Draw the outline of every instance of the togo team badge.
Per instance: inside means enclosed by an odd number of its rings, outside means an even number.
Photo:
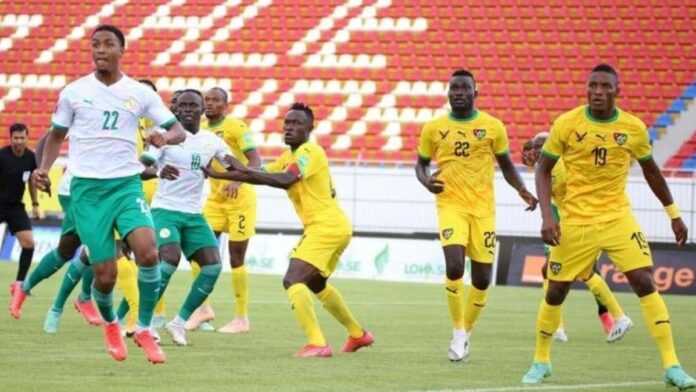
[[[613,133],[614,140],[615,140],[618,145],[623,145],[627,142],[628,136],[627,134],[623,133]]]
[[[453,233],[453,229],[451,228],[447,228],[442,231],[442,237],[447,240],[450,239]]]
[[[486,135],[486,130],[484,129],[474,129],[473,132],[474,135],[477,139],[482,140]]]
[[[560,263],[556,262],[550,262],[549,267],[550,271],[555,275],[559,274],[561,271],[562,267]]]

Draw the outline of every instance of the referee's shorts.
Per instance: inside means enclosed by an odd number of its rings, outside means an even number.
[[[9,230],[13,235],[18,232],[32,229],[30,220],[23,203],[22,204],[6,206],[0,205],[0,223],[5,222],[7,225]]]

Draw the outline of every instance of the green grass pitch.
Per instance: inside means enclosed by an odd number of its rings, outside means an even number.
[[[490,392],[524,390],[518,382],[531,362],[534,345],[534,325],[540,289],[494,287],[471,341],[471,357],[468,363],[450,363],[445,355],[451,332],[444,292],[441,285],[393,283],[350,280],[335,280],[355,315],[376,337],[376,345],[354,354],[339,354],[346,332],[315,302],[315,307],[323,329],[336,355],[330,359],[296,359],[291,356],[305,341],[290,310],[279,276],[252,276],[250,314],[252,330],[249,334],[236,336],[207,332],[189,333],[190,347],[175,347],[163,330],[163,348],[168,356],[167,364],[154,366],[146,362],[141,351],[130,340],[128,360],[120,363],[113,361],[104,350],[101,329],[86,325],[70,304],[66,307],[59,333],[50,337],[42,331],[43,318],[64,271],[60,271],[55,276],[39,285],[25,304],[21,321],[12,319],[6,309],[0,317],[0,391],[271,391],[350,391],[363,390],[386,391],[451,390]],[[554,374],[542,387],[528,390],[664,391],[659,356],[644,326],[637,299],[633,295],[619,294],[619,300],[636,325],[623,341],[612,345],[605,343],[597,318],[594,302],[587,291],[572,291],[564,311],[570,342],[553,346]],[[684,296],[666,296],[680,358],[687,371],[696,372],[696,299]],[[217,314],[216,327],[229,320],[232,308],[230,274],[222,274],[211,299]],[[175,275],[166,296],[168,316],[172,317],[183,299],[191,279],[189,273],[180,271]],[[14,277],[16,264],[0,263],[0,301],[7,306],[9,300],[7,286]]]

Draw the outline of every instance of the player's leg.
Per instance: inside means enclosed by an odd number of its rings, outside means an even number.
[[[291,258],[289,265],[283,280],[283,286],[286,291],[290,301],[292,309],[300,326],[303,330],[307,338],[307,344],[299,351],[294,355],[298,357],[308,357],[312,356],[321,357],[330,357],[332,353],[331,349],[328,345],[319,324],[314,308],[311,292],[307,283],[320,274],[319,270],[309,263],[299,259]],[[300,247],[304,239],[304,235],[297,246]]]
[[[588,276],[592,269],[600,245],[597,231],[585,226],[570,226],[561,221],[561,230],[563,234],[560,244],[551,249],[547,274],[549,281],[548,288],[545,295],[540,304],[537,316],[535,352],[533,364],[523,377],[522,382],[526,384],[538,384],[551,374],[551,362],[550,358],[553,335],[561,323],[562,306],[572,283],[579,277]]]
[[[203,302],[203,304],[196,309],[186,323],[186,330],[192,330],[215,331],[215,329],[210,322],[215,319],[215,313],[210,302],[209,298]],[[190,261],[192,281],[195,281],[201,271],[201,267],[197,261],[192,259]]]
[[[244,261],[249,240],[238,241],[228,241],[228,245],[230,261],[231,271],[232,288],[235,300],[235,304],[234,319],[222,327],[218,329],[219,332],[228,333],[244,333],[250,331],[250,325],[248,317],[248,303],[249,299],[248,274]]]
[[[23,282],[31,265],[34,251],[34,239],[30,220],[24,208],[14,208],[5,212],[7,224],[9,230],[16,238],[21,248],[21,250],[15,283],[15,287],[18,287],[22,284],[16,282]]]
[[[79,257],[72,258],[64,275],[51,307],[47,313],[44,323],[44,331],[47,333],[56,333],[59,327],[60,319],[64,309],[65,304],[72,291],[82,278],[85,271],[91,269],[83,249]]]
[[[598,316],[606,334],[610,334],[614,327],[614,321],[623,319],[625,315],[623,310],[615,296],[605,281],[597,271],[596,262],[592,275],[584,281],[590,291],[595,297],[598,307]]]
[[[545,245],[545,252],[547,259],[541,268],[541,272],[543,279],[542,287],[543,291],[543,295],[545,299],[548,289],[549,282],[547,274],[548,264],[548,259],[550,252],[550,247]],[[557,341],[564,343],[568,341],[568,337],[566,332],[564,328],[564,320],[561,314],[561,319],[558,327],[554,333],[553,338]]]
[[[652,259],[648,241],[632,214],[618,220],[603,231],[605,238],[605,249],[611,259],[625,275],[633,290],[639,298],[641,309],[646,325],[658,348],[665,371],[665,382],[669,385],[675,385],[681,389],[696,388],[696,381],[681,369],[674,344],[670,316],[666,305],[654,284],[652,276]]]
[[[123,298],[117,310],[117,317],[122,326],[125,326],[126,335],[129,336],[135,332],[139,305],[139,294],[137,280],[137,267],[134,261],[129,259],[124,252],[121,257],[117,260],[117,268],[118,272],[116,284],[119,289],[123,294]]]

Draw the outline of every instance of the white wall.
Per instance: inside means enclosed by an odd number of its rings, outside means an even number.
[[[337,193],[342,206],[350,217],[356,231],[399,233],[426,232],[437,233],[434,197],[419,184],[411,167],[368,167],[335,165],[331,167]],[[539,235],[540,221],[539,211],[525,212],[523,204],[513,189],[505,183],[501,173],[496,172],[497,230],[499,235],[518,235],[535,237]],[[659,202],[641,176],[629,178],[628,191],[636,214],[650,240],[668,242],[673,240],[670,224]],[[258,227],[269,229],[302,228],[284,191],[258,186]],[[696,180],[671,178],[668,182],[676,201],[681,208],[684,220],[690,229],[691,242],[696,242],[696,228],[694,224]],[[534,189],[532,173],[526,172],[522,175],[530,191]]]

